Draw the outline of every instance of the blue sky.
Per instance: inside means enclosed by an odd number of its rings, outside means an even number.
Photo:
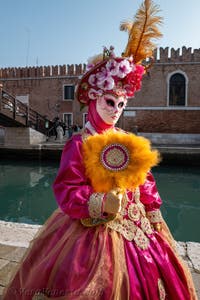
[[[103,46],[107,46],[114,45],[116,54],[120,55],[127,43],[127,33],[119,31],[120,22],[126,19],[132,19],[137,9],[142,1],[136,0],[0,0],[0,68],[5,67],[13,67],[49,65],[80,63],[85,63],[89,57],[101,52]],[[158,42],[158,46],[164,47],[168,46],[176,49],[183,46],[190,47],[197,49],[200,48],[200,36],[199,32],[200,28],[200,0],[158,0],[154,2],[160,6],[161,14],[164,18],[164,22],[162,26],[163,38]]]

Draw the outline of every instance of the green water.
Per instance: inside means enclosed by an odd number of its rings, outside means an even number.
[[[19,161],[5,161],[0,163],[0,220],[19,222],[34,224],[43,224],[57,206],[52,191],[51,186],[58,170],[58,163],[52,162],[44,163],[36,161],[32,162],[27,161],[23,162]],[[193,241],[200,242],[200,170],[194,167],[190,168],[186,167],[161,166],[153,169],[153,174],[156,179],[158,188],[162,199],[163,199],[162,212],[174,236],[177,240],[188,241]]]

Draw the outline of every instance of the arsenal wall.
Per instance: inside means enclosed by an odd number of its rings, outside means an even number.
[[[130,100],[126,109],[119,123],[124,129],[133,131],[137,129],[141,132],[185,133],[200,133],[200,49],[194,49],[183,47],[179,49],[160,48],[155,51],[154,56],[155,61],[152,67],[143,78],[142,90],[136,94],[134,98]],[[85,71],[85,65],[64,65],[62,66],[49,66],[18,68],[8,68],[0,69],[0,83],[2,83],[4,89],[15,96],[28,96],[29,100],[29,105],[35,110],[52,119],[58,115],[62,120],[64,112],[73,114],[73,123],[83,127],[83,114],[87,112],[85,108],[82,112],[76,100],[64,100],[63,91],[65,85],[76,85],[80,77]],[[169,84],[169,76],[175,72],[179,72],[183,74],[187,80],[187,86],[186,105],[175,107],[169,105],[169,94],[168,90]]]

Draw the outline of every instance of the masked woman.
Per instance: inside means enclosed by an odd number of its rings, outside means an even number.
[[[83,131],[76,134],[66,143],[62,154],[60,166],[53,188],[59,207],[49,219],[33,242],[11,283],[5,293],[3,299],[8,300],[55,299],[60,300],[163,300],[186,300],[197,299],[189,271],[183,264],[176,253],[173,240],[159,210],[162,202],[158,193],[154,179],[151,172],[146,172],[142,184],[135,183],[134,189],[122,189],[114,186],[108,190],[110,179],[104,180],[101,187],[95,185],[96,179],[100,182],[105,173],[101,173],[102,166],[111,170],[117,167],[119,172],[129,164],[128,154],[122,144],[129,144],[129,134],[114,127],[117,122],[129,98],[140,89],[144,68],[141,64],[136,64],[133,57],[115,57],[112,46],[110,50],[104,49],[104,56],[92,64],[82,78],[77,88],[76,94],[78,101],[88,106],[88,120]],[[100,161],[95,163],[95,151],[101,151],[101,145],[107,137],[106,131],[111,138],[116,135],[122,143],[114,144],[110,147],[105,148]],[[139,147],[136,157],[140,161],[143,149],[140,142],[145,143],[144,139],[134,145]],[[124,179],[128,183],[131,177],[134,181],[138,174],[130,174]],[[88,154],[87,141],[91,140],[93,151]],[[96,145],[90,137],[98,139]]]

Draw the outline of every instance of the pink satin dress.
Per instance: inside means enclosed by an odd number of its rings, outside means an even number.
[[[59,207],[46,222],[41,231],[33,241],[4,295],[3,300],[55,299],[60,300],[166,300],[181,300],[198,299],[191,295],[190,285],[182,264],[171,246],[161,233],[153,230],[147,215],[153,223],[158,221],[161,202],[153,176],[149,173],[145,182],[135,193],[127,191],[126,200],[123,205],[120,222],[114,220],[107,224],[91,227],[84,227],[79,219],[90,217],[88,207],[88,200],[94,192],[92,188],[84,174],[84,167],[82,163],[82,138],[79,134],[72,137],[67,143],[63,151],[60,167],[53,188]]]

